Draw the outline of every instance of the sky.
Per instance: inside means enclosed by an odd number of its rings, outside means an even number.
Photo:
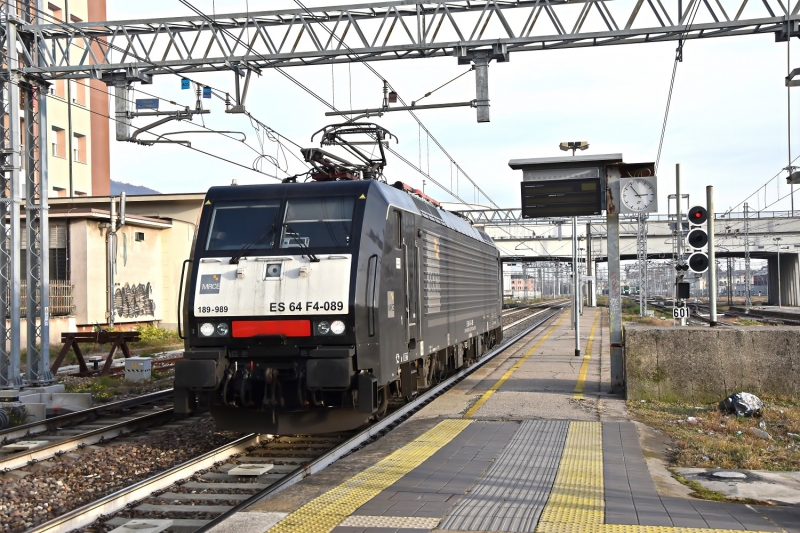
[[[477,124],[474,108],[458,108],[418,111],[418,116],[450,155],[499,207],[519,207],[521,172],[509,169],[509,159],[565,155],[557,149],[561,141],[588,141],[591,147],[581,155],[622,153],[627,163],[655,161],[675,54],[676,42],[513,53],[507,63],[491,63],[489,70],[491,123]],[[667,195],[675,193],[675,166],[680,163],[684,189],[693,204],[705,204],[706,185],[714,185],[716,209],[719,213],[748,199],[752,209],[789,209],[789,198],[773,203],[790,190],[781,176],[755,196],[749,196],[787,166],[787,90],[783,84],[787,71],[787,46],[768,34],[687,41],[677,72],[658,174],[659,212],[667,213]],[[193,146],[245,165],[241,168],[177,145],[144,146],[111,141],[112,179],[152,188],[164,193],[201,192],[214,185],[268,183],[276,180],[249,170],[261,149],[257,133],[245,115],[225,115],[223,103],[215,99],[202,101],[212,113],[196,119],[212,129],[243,132],[255,152],[237,141],[212,134],[186,136]],[[252,81],[246,107],[256,118],[303,147],[312,147],[311,134],[337,119],[325,116],[326,107],[273,70]],[[382,82],[362,64],[293,68],[286,71],[340,109],[380,107]],[[407,113],[399,112],[372,119],[398,136],[397,152],[426,169],[435,180],[456,191],[466,201],[488,206],[488,200],[478,194]],[[414,100],[469,69],[450,57],[377,62],[371,64],[408,101]],[[106,1],[109,20],[190,15],[190,11],[177,0]],[[293,0],[196,0],[192,4],[210,14],[297,7]],[[136,88],[194,107],[193,91],[182,91],[177,75],[157,76],[153,84]],[[426,99],[423,103],[461,102],[475,99],[474,75],[469,73]],[[385,170],[389,181],[401,180],[421,189],[423,177],[392,155]],[[291,154],[279,152],[277,145],[266,138],[263,153],[278,155],[283,170],[293,175],[304,169]],[[233,73],[193,74],[192,79],[233,93]],[[792,159],[800,155],[800,100],[792,96]],[[442,201],[453,201],[452,196],[427,180],[425,192]],[[287,174],[262,159],[260,170],[283,177]],[[191,129],[182,123],[159,127],[158,133]],[[792,43],[792,56],[800,67],[800,47]],[[135,127],[146,125],[150,119],[134,119]],[[307,1],[308,7],[335,3]],[[730,13],[733,2],[722,0]]]

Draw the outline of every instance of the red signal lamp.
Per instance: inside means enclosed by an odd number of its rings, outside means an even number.
[[[708,217],[708,212],[704,207],[700,206],[695,206],[690,209],[688,213],[688,219],[691,224],[702,224],[706,222]]]

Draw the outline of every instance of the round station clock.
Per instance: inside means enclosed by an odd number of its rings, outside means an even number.
[[[647,179],[637,178],[628,180],[623,186],[621,194],[623,203],[626,208],[632,212],[649,212],[656,199],[656,191],[651,181]]]

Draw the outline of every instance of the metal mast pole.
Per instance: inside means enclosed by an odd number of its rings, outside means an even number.
[[[27,294],[26,303],[27,338],[27,362],[26,381],[32,385],[45,385],[54,382],[49,366],[49,222],[47,158],[41,150],[46,144],[46,100],[47,84],[29,78],[20,83],[23,96],[25,131],[25,163],[26,185],[25,211],[27,236],[26,263]],[[23,16],[26,23],[36,23],[34,8],[44,8],[40,0],[30,0],[24,3]],[[41,66],[45,66],[39,57],[33,42],[26,38],[26,49],[36,54]]]
[[[586,231],[586,260],[587,276],[591,277],[597,269],[594,266],[592,256],[592,243],[591,222],[587,222]],[[596,283],[589,279],[587,281],[587,306],[592,307],[596,307]]]
[[[527,270],[528,266],[527,262],[522,264],[523,270],[523,301],[526,302],[528,301],[528,277]]]
[[[710,313],[710,325],[713,326],[717,325],[717,271],[715,247],[714,224],[714,215],[713,186],[706,186],[707,200],[707,210],[708,216],[707,220],[708,250],[709,264],[708,287]]]
[[[19,81],[17,41],[16,1],[10,0],[3,3],[2,10],[6,23],[0,30],[0,47],[7,53],[6,68],[0,78],[1,103],[3,115],[0,124],[2,135],[2,146],[0,150],[0,157],[2,176],[2,188],[0,192],[0,312],[2,316],[0,320],[0,389],[16,389],[23,386],[20,370],[21,283],[20,278],[21,239],[20,228],[21,211],[20,154],[20,92],[15,84]],[[9,317],[10,327],[6,327],[5,315]]]
[[[572,233],[573,255],[573,311],[575,334],[575,356],[580,356],[580,334],[579,299],[581,298],[580,291],[580,276],[578,270],[578,251],[577,228],[577,217],[572,217]]]
[[[681,209],[682,198],[681,197],[681,185],[680,164],[676,164],[676,226],[677,236],[676,240],[677,252],[677,265],[683,265],[683,223]],[[677,274],[675,289],[675,300],[677,303],[677,283],[684,281],[684,275],[682,270]],[[680,318],[680,326],[686,326],[686,318]]]
[[[639,292],[640,318],[646,315],[647,305],[646,295],[647,291],[647,214],[639,214],[637,218],[637,249],[638,271],[640,291]]]
[[[745,306],[750,307],[752,306],[751,293],[751,275],[749,229],[749,205],[745,202],[743,207],[744,211],[744,235],[745,243],[744,241],[745,261]]]

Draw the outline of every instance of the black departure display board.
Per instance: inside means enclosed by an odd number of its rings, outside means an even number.
[[[521,182],[522,204],[522,218],[540,218],[574,216],[585,216],[601,214],[602,208],[602,190],[600,178],[590,178],[541,180]]]

